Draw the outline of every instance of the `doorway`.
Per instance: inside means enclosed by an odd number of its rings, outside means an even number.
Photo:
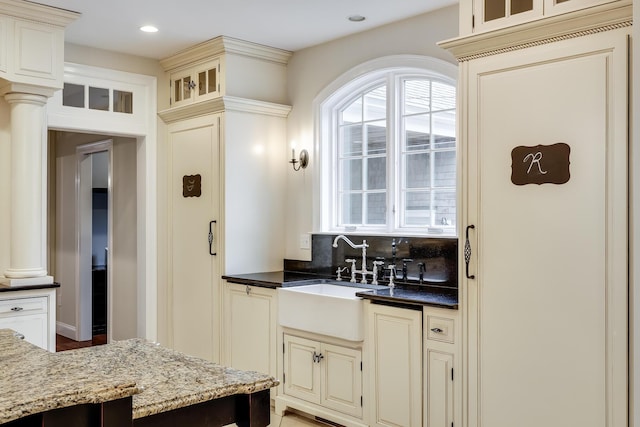
[[[95,342],[96,344],[138,336],[138,284],[137,280],[138,260],[137,163],[136,158],[137,142],[135,138],[59,131],[49,131],[50,172],[50,192],[53,196],[50,223],[53,230],[51,265],[55,266],[54,276],[59,283],[57,334],[85,345]]]

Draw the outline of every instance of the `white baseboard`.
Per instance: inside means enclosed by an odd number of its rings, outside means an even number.
[[[59,321],[57,321],[56,324],[56,333],[70,339],[76,340],[77,338],[77,334],[76,327],[71,325],[69,325]]]

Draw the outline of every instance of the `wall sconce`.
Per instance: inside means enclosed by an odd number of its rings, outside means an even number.
[[[304,169],[308,166],[309,160],[309,155],[307,150],[305,149],[301,150],[299,158],[299,160],[296,159],[295,154],[295,149],[292,149],[292,159],[288,162],[292,164],[294,171],[299,171],[300,169]],[[299,163],[298,167],[295,166]]]

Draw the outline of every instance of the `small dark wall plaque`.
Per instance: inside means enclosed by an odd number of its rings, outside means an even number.
[[[537,184],[539,185],[544,183],[563,184],[569,181],[570,177],[570,172],[569,168],[570,162],[570,146],[564,143],[558,143],[551,145],[539,145],[530,147],[524,146],[519,146],[514,148],[511,153],[512,161],[512,168],[511,181],[516,185]]]
[[[183,176],[183,197],[201,197],[201,177],[200,173],[195,175],[187,175]]]

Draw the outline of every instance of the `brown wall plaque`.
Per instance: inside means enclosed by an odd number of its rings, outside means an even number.
[[[183,176],[183,197],[201,197],[201,177],[200,173],[195,175],[187,175]]]
[[[530,147],[524,146],[519,146],[514,148],[511,153],[512,161],[512,169],[511,180],[515,185],[538,184],[548,183],[559,184],[563,184],[569,181],[570,177],[570,172],[569,168],[570,162],[570,146],[564,143],[558,143],[551,145],[539,145]]]

